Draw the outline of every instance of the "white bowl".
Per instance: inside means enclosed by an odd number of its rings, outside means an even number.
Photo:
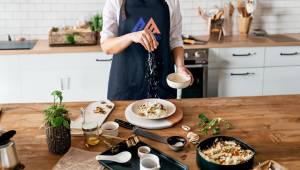
[[[178,89],[183,89],[189,86],[191,81],[191,78],[187,76],[180,73],[172,73],[167,76],[167,83],[171,88]]]

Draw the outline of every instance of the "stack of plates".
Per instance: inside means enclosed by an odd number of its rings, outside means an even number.
[[[135,102],[131,104],[127,107],[125,112],[125,116],[128,122],[142,128],[149,129],[162,129],[171,127],[182,119],[183,115],[182,111],[179,109],[172,103],[166,100],[158,99],[146,99],[144,100],[140,100]],[[167,114],[163,116],[159,117],[151,117],[141,116],[138,112],[138,107],[143,104],[148,102],[155,103],[159,103],[163,105],[166,110]]]

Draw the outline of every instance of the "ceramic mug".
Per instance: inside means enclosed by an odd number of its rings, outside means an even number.
[[[148,154],[144,156],[140,159],[140,170],[159,170],[160,168],[160,164],[158,156],[157,156],[153,154]]]
[[[139,158],[141,158],[150,153],[151,152],[151,148],[147,146],[142,146],[138,148],[138,154]]]

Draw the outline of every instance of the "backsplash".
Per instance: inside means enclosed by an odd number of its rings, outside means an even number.
[[[11,34],[13,38],[20,36],[23,36],[29,39],[46,39],[49,29],[54,26],[74,25],[78,19],[88,19],[103,8],[105,0],[0,0],[0,40],[7,40],[7,35]],[[258,8],[256,11],[254,21],[252,28],[258,28],[258,27],[266,29],[268,33],[295,33],[300,31],[300,0],[258,0]],[[180,0],[181,4],[181,10],[183,17],[183,34],[192,34],[203,35],[207,34],[207,25],[205,21],[197,15],[197,8],[199,5],[205,8],[211,8],[215,5],[221,6],[227,0]],[[237,34],[237,27],[235,22],[234,33]],[[237,16],[237,10],[234,15]]]

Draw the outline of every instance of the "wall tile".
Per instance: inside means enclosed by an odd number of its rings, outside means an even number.
[[[87,20],[96,13],[101,11],[106,0],[0,0],[0,40],[7,40],[7,34],[12,34],[13,37],[24,36],[28,38],[47,38],[48,32],[52,26],[74,25],[77,20]],[[300,13],[300,0],[258,0],[258,8],[255,13],[252,28],[257,28],[259,27],[265,29],[270,33],[292,33],[299,32],[300,28],[300,17],[298,17]],[[197,9],[200,5],[203,8],[212,8],[216,5],[222,8],[222,5],[229,0],[180,0],[181,7],[181,11],[183,18],[183,34],[196,34],[200,35],[207,34],[207,22],[197,15]],[[238,32],[237,22],[234,20],[234,33],[237,34]],[[238,15],[236,10],[234,16]]]

